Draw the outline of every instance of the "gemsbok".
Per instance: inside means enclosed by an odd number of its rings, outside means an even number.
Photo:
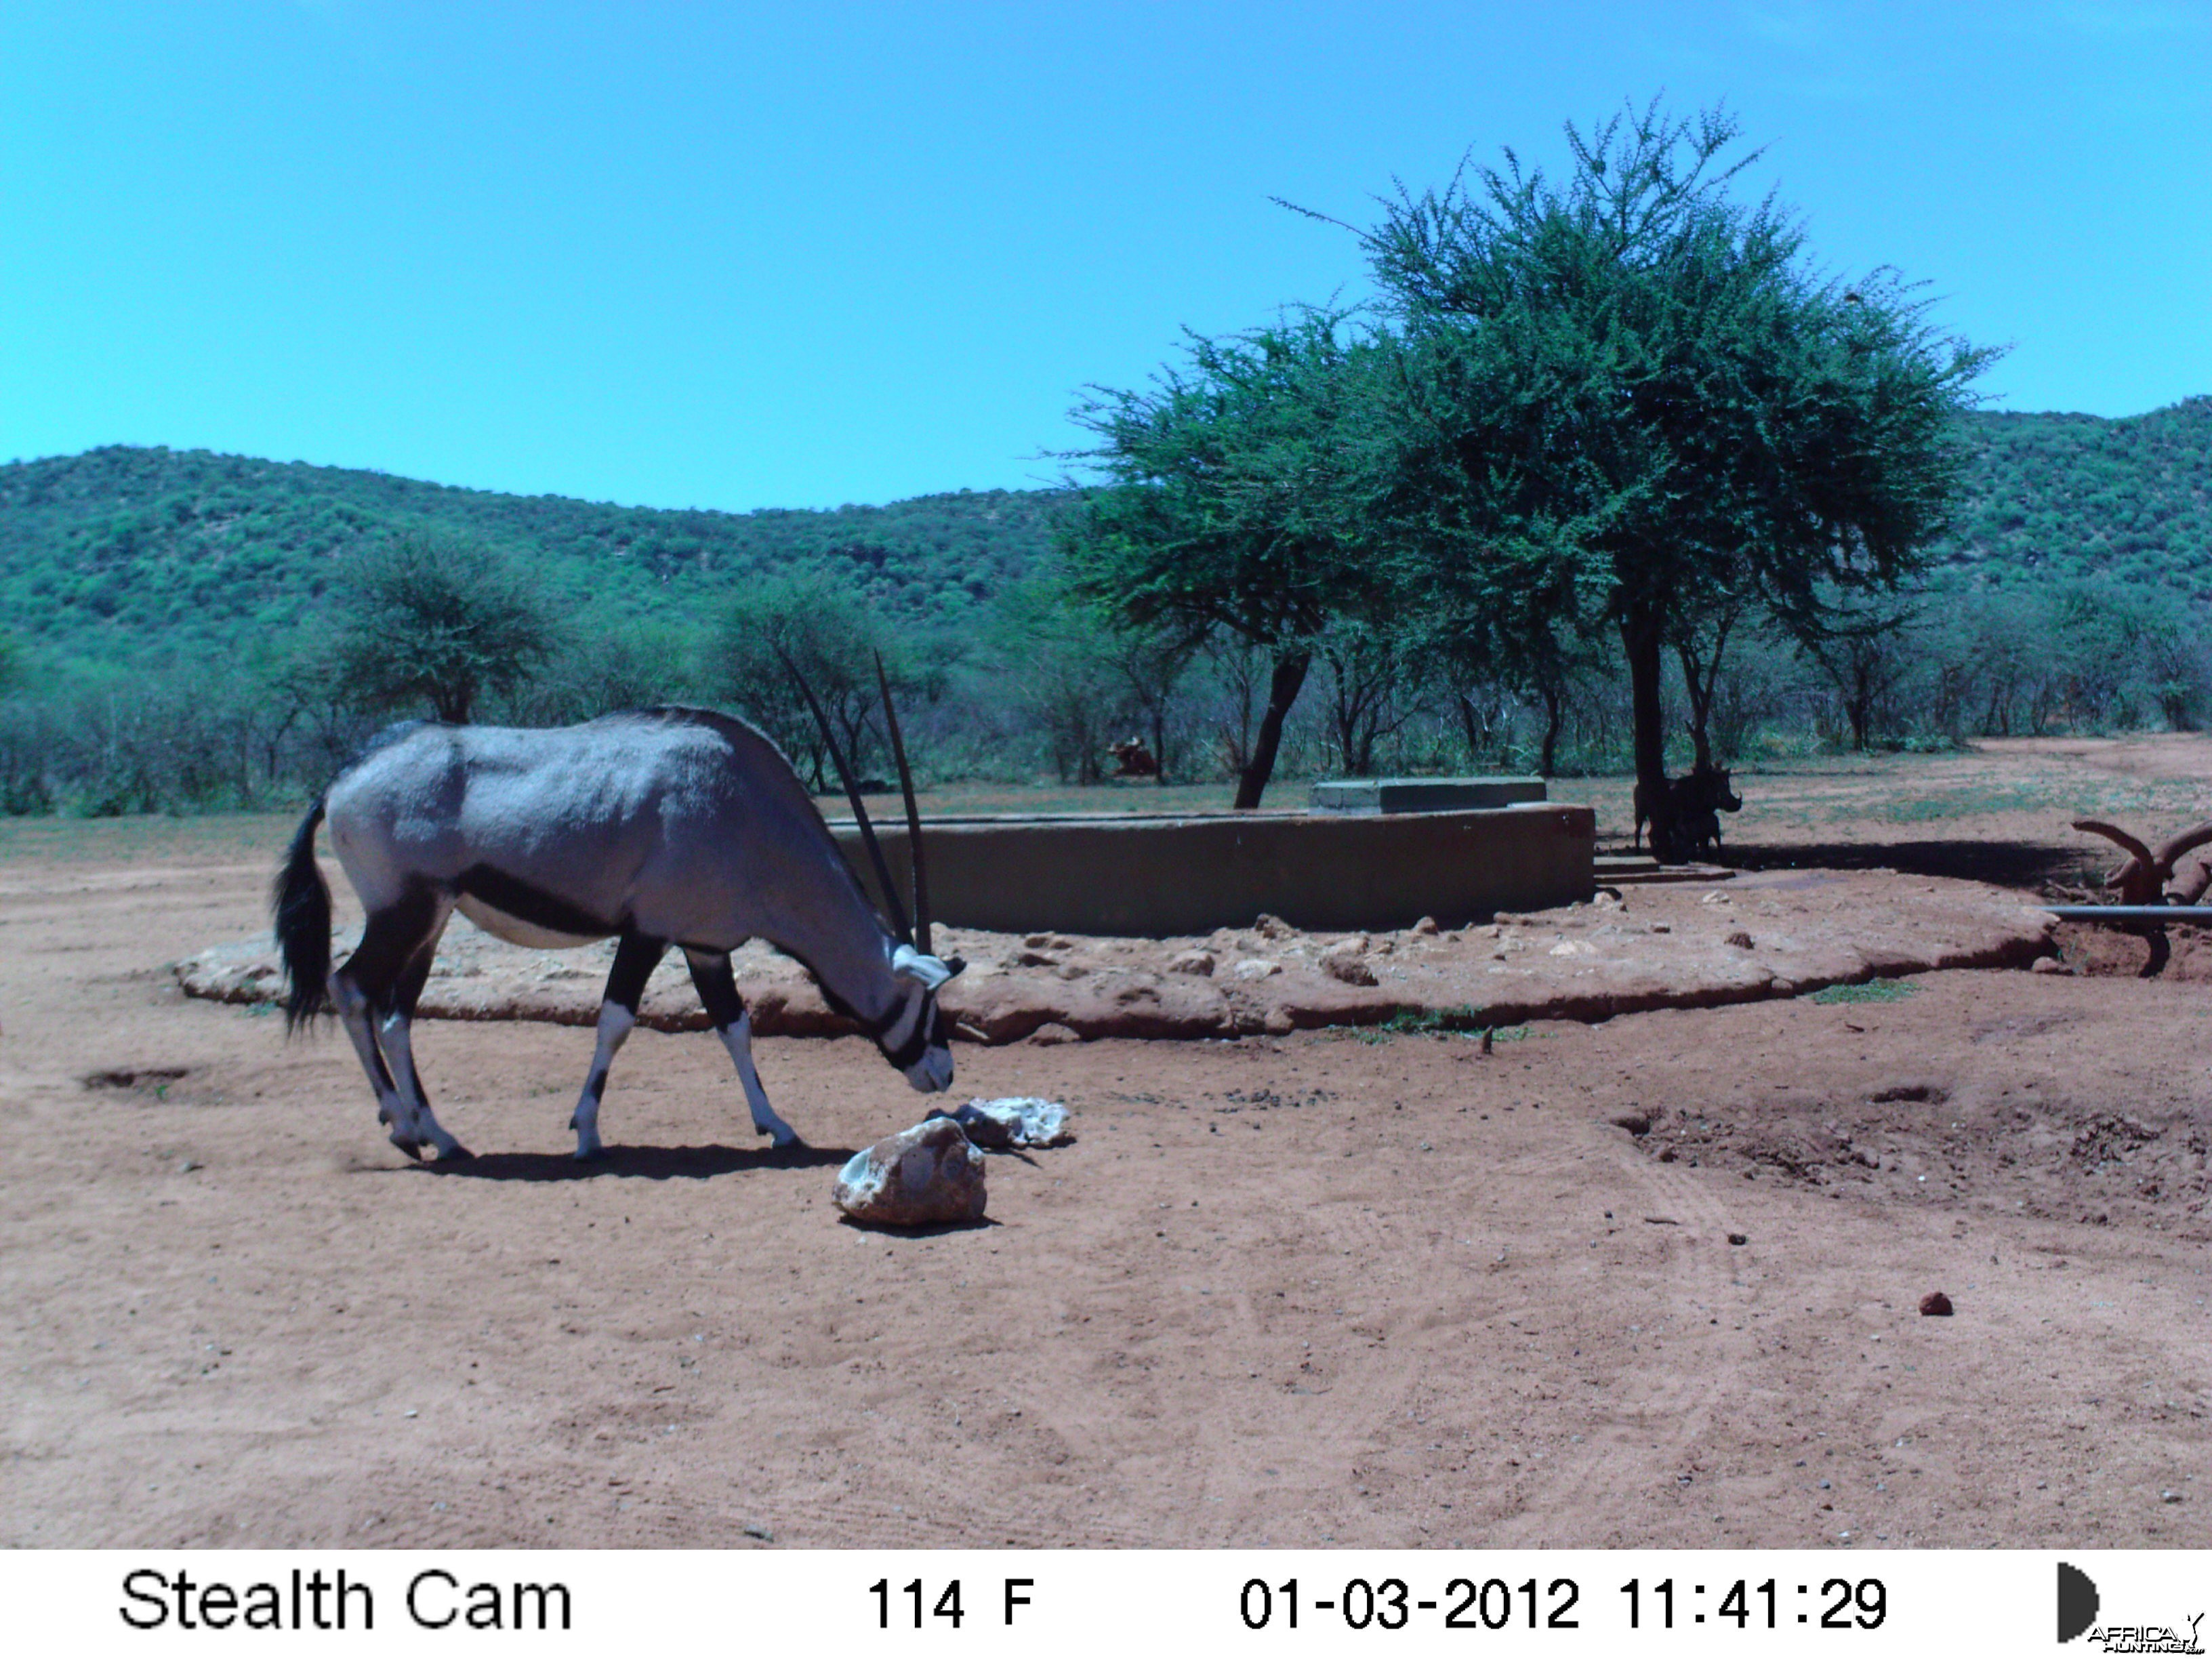
[[[309,808],[282,864],[272,897],[288,987],[288,1030],[336,1007],[367,1073],[393,1145],[418,1160],[427,1141],[442,1162],[471,1155],[434,1116],[413,1060],[410,1026],[441,933],[454,909],[498,938],[540,949],[619,941],[598,1018],[595,1054],[571,1121],[579,1159],[602,1152],[597,1120],[611,1061],[633,1028],[647,981],[670,945],[683,951],[701,1001],[734,1062],[756,1129],[785,1147],[799,1137],[770,1107],[750,1054],[751,1021],[736,988],[730,954],[750,939],[761,938],[807,967],[833,1007],[860,1023],[917,1091],[945,1090],[954,1071],[935,992],[965,964],[933,956],[913,786],[885,685],[884,702],[907,808],[916,907],[911,931],[842,753],[829,742],[896,926],[886,926],[842,855],[809,793],[776,745],[748,722],[704,709],[659,708],[617,714],[559,730],[413,724],[387,732]],[[367,912],[359,947],[331,969],[330,893],[315,861],[316,830],[327,821],[332,849]]]

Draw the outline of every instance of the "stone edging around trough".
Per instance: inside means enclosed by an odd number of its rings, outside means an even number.
[[[1998,888],[1871,872],[1765,872],[1716,888],[1655,888],[1455,930],[1338,934],[1304,933],[1269,918],[1201,938],[1164,940],[945,930],[939,948],[966,956],[972,967],[941,994],[960,1037],[994,1043],[1122,1036],[1184,1040],[1413,1019],[1464,1028],[1548,1019],[1591,1021],[1664,1008],[1693,1008],[1792,996],[1833,985],[1948,969],[2024,968],[2054,953],[2050,916]],[[593,1023],[611,945],[556,953],[511,947],[457,922],[447,933],[418,1012],[422,1018]],[[738,953],[737,975],[762,1036],[853,1035],[796,963],[755,944]],[[267,939],[214,948],[173,967],[186,994],[239,1005],[277,1002],[283,981]],[[674,953],[648,986],[640,1022],[668,1031],[707,1026]]]

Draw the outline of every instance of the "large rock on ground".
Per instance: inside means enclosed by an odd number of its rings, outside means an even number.
[[[857,1154],[840,1170],[832,1194],[840,1209],[854,1219],[872,1225],[914,1226],[981,1220],[986,1207],[985,1159],[955,1119],[939,1116],[892,1135]]]

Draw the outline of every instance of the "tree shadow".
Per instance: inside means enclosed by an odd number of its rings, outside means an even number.
[[[2090,871],[2102,866],[2097,853],[2029,842],[1953,839],[1842,843],[1818,842],[1766,842],[1725,847],[1721,861],[1741,871],[1769,871],[1806,868],[1850,870],[1888,869],[1905,874],[1972,880],[2034,892],[2050,882],[2078,882]]]
[[[502,1182],[551,1182],[615,1178],[661,1181],[674,1179],[705,1180],[722,1176],[764,1170],[840,1167],[854,1156],[854,1149],[812,1146],[801,1144],[782,1148],[742,1149],[720,1145],[696,1146],[610,1146],[601,1158],[581,1162],[567,1153],[488,1153],[449,1162],[435,1161],[419,1166],[431,1173],[451,1177]]]

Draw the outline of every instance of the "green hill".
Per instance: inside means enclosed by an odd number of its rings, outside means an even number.
[[[164,665],[190,662],[283,630],[321,604],[333,558],[360,542],[414,531],[471,537],[528,561],[551,592],[622,617],[700,618],[750,576],[821,562],[844,571],[880,607],[900,619],[952,627],[1047,556],[1057,491],[959,491],[877,507],[742,514],[649,509],[439,486],[374,472],[155,448],[107,447],[77,456],[0,465],[0,620],[49,660]],[[1958,535],[1939,556],[1954,572],[2007,586],[2107,574],[2212,600],[2212,397],[2124,420],[2060,414],[1976,413],[1964,425],[1972,451]]]
[[[870,599],[895,617],[950,625],[1036,564],[1048,548],[1054,491],[961,491],[882,506],[743,514],[647,509],[445,487],[373,472],[155,448],[116,447],[0,467],[0,618],[26,643],[52,659],[167,665],[234,646],[244,635],[279,633],[322,604],[334,558],[358,544],[412,532],[475,538],[524,560],[554,592],[623,617],[701,617],[751,575],[820,562],[844,570]]]
[[[1976,413],[1966,422],[1972,453],[1957,535],[1942,556],[1948,567],[1970,568],[1999,583],[2069,580],[2097,574],[2177,588],[2200,601],[2212,600],[2212,397],[2200,397],[2139,416],[2114,420],[2071,414]]]

